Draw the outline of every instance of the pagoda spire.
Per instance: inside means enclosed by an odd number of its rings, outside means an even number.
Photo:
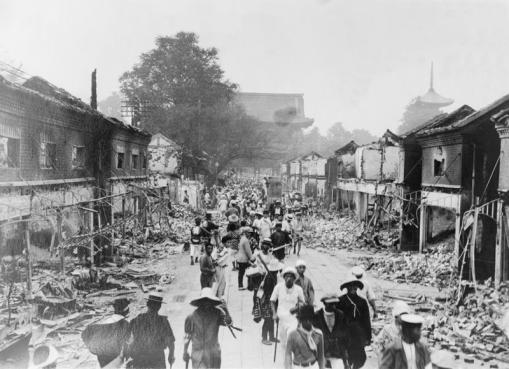
[[[431,62],[430,77],[430,90],[434,90],[434,79],[433,66],[433,62]]]

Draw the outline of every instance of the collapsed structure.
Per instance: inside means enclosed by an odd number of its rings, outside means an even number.
[[[509,278],[509,258],[507,232],[507,193],[509,186],[509,161],[503,150],[509,146],[509,94],[477,112],[466,104],[449,113],[444,113],[399,136],[387,130],[379,142],[360,146],[352,142],[337,150],[334,156],[328,159],[326,166],[328,201],[340,208],[353,210],[358,220],[365,222],[365,226],[388,227],[398,225],[400,232],[399,250],[424,251],[429,243],[447,234],[454,234],[454,249],[450,252],[457,262],[463,278],[475,280],[495,279],[496,284]]]

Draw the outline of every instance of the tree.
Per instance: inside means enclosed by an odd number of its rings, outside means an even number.
[[[121,95],[117,92],[113,92],[112,94],[103,100],[99,101],[98,106],[99,110],[103,113],[108,116],[114,117],[121,120]]]
[[[141,126],[152,132],[161,132],[174,140],[182,146],[189,157],[196,159],[195,164],[202,173],[211,175],[215,173],[215,162],[222,168],[233,160],[242,157],[264,156],[266,152],[263,145],[267,138],[260,123],[248,117],[242,109],[234,105],[233,98],[237,86],[224,78],[224,73],[218,63],[218,51],[214,48],[203,48],[198,45],[198,37],[193,33],[180,32],[174,37],[160,37],[156,39],[156,48],[141,55],[140,62],[120,77],[121,90],[136,112],[135,120],[139,120]]]
[[[401,124],[397,130],[399,134],[402,134],[416,128],[417,127],[430,120],[436,116],[442,113],[438,106],[429,104],[425,104],[421,103],[418,99],[413,99],[406,107],[403,116],[401,120]]]

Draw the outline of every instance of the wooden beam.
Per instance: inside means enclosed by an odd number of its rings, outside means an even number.
[[[502,274],[503,256],[502,249],[504,226],[503,222],[504,220],[502,213],[503,202],[500,198],[497,203],[496,219],[497,229],[495,251],[495,265],[494,278],[495,286],[498,288],[502,280]]]

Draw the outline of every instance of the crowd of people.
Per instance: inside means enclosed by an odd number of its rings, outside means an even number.
[[[301,257],[303,235],[309,223],[309,209],[297,201],[288,201],[284,198],[269,203],[262,184],[251,182],[237,182],[220,189],[214,188],[216,209],[209,209],[203,218],[196,218],[190,230],[189,252],[191,265],[199,265],[201,290],[200,297],[190,302],[196,309],[185,321],[185,341],[183,357],[187,367],[190,360],[193,368],[221,368],[221,352],[218,336],[219,327],[224,326],[232,331],[241,329],[234,327],[224,296],[229,273],[237,273],[237,285],[240,293],[252,293],[252,314],[255,322],[262,322],[260,336],[262,345],[275,345],[275,355],[281,355],[286,369],[344,368],[353,369],[362,368],[366,362],[366,347],[372,345],[378,354],[379,369],[407,369],[448,368],[448,353],[438,352],[433,363],[428,349],[420,339],[423,319],[412,312],[406,303],[397,300],[392,310],[394,320],[375,337],[372,336],[372,319],[377,317],[376,297],[361,267],[353,267],[346,281],[341,281],[339,290],[324,294],[317,302],[313,283],[306,272],[308,265]],[[100,364],[103,368],[120,355],[131,358],[130,365],[134,368],[165,368],[166,358],[171,365],[175,362],[173,333],[167,319],[157,314],[164,300],[158,293],[151,293],[147,301],[147,312],[140,315],[129,323],[125,323],[125,304],[120,304],[116,320],[106,322],[108,335],[114,330],[119,341],[115,347],[116,352],[97,356]],[[97,334],[97,325],[83,332],[84,343],[92,345]],[[287,256],[292,253],[299,259],[291,266]],[[168,357],[163,356],[166,348],[169,353]]]

